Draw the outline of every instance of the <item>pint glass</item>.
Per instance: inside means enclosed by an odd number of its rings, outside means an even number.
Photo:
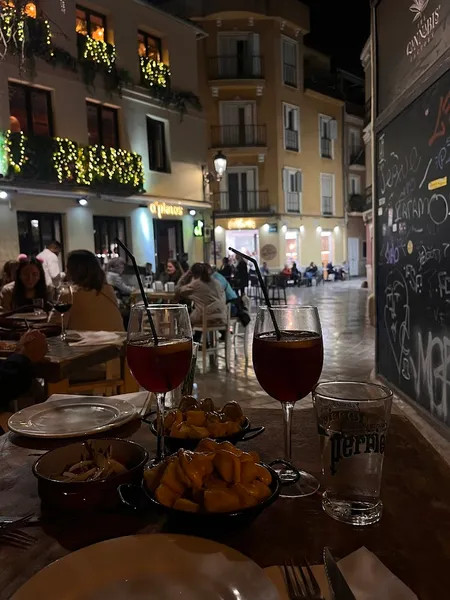
[[[367,525],[375,523],[380,520],[383,508],[380,496],[382,469],[392,402],[392,392],[384,386],[369,383],[351,382],[324,382],[316,385],[312,393],[314,405],[316,412],[320,439],[324,493],[322,499],[322,505],[325,512],[334,519],[354,525]]]

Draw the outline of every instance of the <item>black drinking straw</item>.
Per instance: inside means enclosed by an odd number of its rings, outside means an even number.
[[[250,261],[254,265],[256,272],[264,297],[267,307],[273,323],[277,339],[277,340],[281,340],[281,333],[276,320],[269,298],[266,286],[265,284],[256,259],[245,254],[231,247],[228,248],[228,249],[238,255]]]
[[[116,243],[120,246],[131,260],[139,286],[143,301],[145,306],[153,337],[155,346],[158,345],[159,342],[154,323],[151,314],[147,297],[146,296],[135,257],[125,245],[118,239],[116,239]]]

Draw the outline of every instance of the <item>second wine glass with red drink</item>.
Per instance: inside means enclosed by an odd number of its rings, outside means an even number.
[[[295,403],[308,395],[320,378],[323,364],[323,345],[320,321],[317,308],[310,306],[293,306],[270,307],[264,306],[259,307],[255,327],[253,346],[253,365],[257,379],[264,390],[273,398],[279,401],[283,407],[284,425],[285,459],[289,464],[291,460],[291,431],[293,410]],[[312,494],[318,489],[319,483],[315,477],[303,471],[297,471],[286,467],[279,471],[279,476],[286,485],[283,489],[282,497],[300,497]],[[273,318],[277,324],[279,331],[275,331]],[[300,478],[297,482],[299,472]]]
[[[147,391],[155,393],[157,400],[157,450],[155,464],[162,461],[165,455],[164,432],[165,395],[176,388],[182,383],[190,368],[192,355],[192,333],[188,311],[186,305],[151,305],[147,307],[142,304],[137,304],[131,308],[127,338],[127,358],[129,367],[136,381]],[[150,314],[154,325],[153,333],[148,315]],[[155,343],[154,332],[158,334]]]

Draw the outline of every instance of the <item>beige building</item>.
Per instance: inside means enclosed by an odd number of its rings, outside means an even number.
[[[199,109],[197,38],[205,35],[196,25],[167,14],[139,0],[88,0],[40,3],[36,0],[27,4],[23,20],[25,54],[34,58],[19,66],[17,56],[12,56],[16,42],[13,37],[9,40],[11,52],[0,68],[0,186],[0,263],[21,253],[38,253],[53,237],[63,242],[64,254],[76,248],[88,249],[105,258],[116,253],[115,238],[121,239],[133,248],[139,263],[151,262],[155,265],[186,251],[190,261],[204,259],[204,246],[202,234],[211,206],[204,201],[203,166],[206,161],[206,127],[204,115]],[[5,26],[6,12],[5,8],[0,17],[0,26]]]
[[[303,41],[310,28],[308,8],[296,0],[254,1],[245,3],[229,0],[168,0],[160,5],[199,23],[208,36],[199,41],[200,94],[209,126],[209,166],[211,170],[214,156],[220,149],[228,158],[228,168],[220,183],[213,182],[209,187],[214,213],[217,260],[227,254],[227,247],[232,246],[251,253],[274,269],[293,262],[306,267],[311,261],[325,264],[330,260],[337,264],[346,259],[346,241],[343,187],[343,102],[317,90],[305,77],[305,64],[308,54]]]

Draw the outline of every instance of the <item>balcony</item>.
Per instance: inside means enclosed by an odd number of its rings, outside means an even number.
[[[116,53],[115,46],[106,42],[99,40],[95,40],[89,36],[78,33],[77,36],[78,54],[80,61],[84,61],[88,63],[92,63],[105,69],[109,73],[111,73],[115,65]]]
[[[366,168],[365,167],[365,149],[363,148],[352,148],[354,149],[350,149],[349,166],[360,167]]]
[[[38,183],[67,188],[87,187],[99,193],[104,191],[120,195],[128,195],[143,191],[144,177],[141,156],[122,149],[108,148],[99,145],[81,146],[66,138],[39,136],[26,137],[23,133],[8,133],[0,137],[0,154],[5,152],[8,171],[5,179],[16,182],[34,185]]]
[[[263,60],[262,56],[256,55],[247,56],[231,55],[222,55],[208,58],[208,76],[209,80],[251,80],[253,79],[260,80],[264,78],[263,71]]]
[[[285,143],[285,149],[298,152],[299,150],[299,132],[291,129],[284,129]]]
[[[170,68],[164,63],[147,57],[141,56],[140,58],[141,80],[144,85],[151,87],[155,86],[165,88],[170,86],[170,74],[171,76]]]
[[[321,157],[323,158],[327,158],[331,159],[333,158],[332,153],[332,140],[330,139],[325,138],[321,138]]]
[[[213,210],[216,215],[239,216],[243,214],[269,215],[275,213],[274,207],[269,204],[269,198],[268,191],[254,191],[244,190],[246,191],[226,192],[217,192],[212,195],[212,200]]]
[[[266,147],[266,125],[226,125],[224,126],[211,126],[211,148],[239,148]]]
[[[301,192],[285,192],[285,200],[286,212],[292,214],[300,214],[301,210]]]
[[[353,213],[362,213],[372,209],[372,190],[371,186],[366,189],[365,194],[354,194],[350,195],[348,203],[348,212]]]
[[[298,69],[296,65],[291,64],[287,63],[283,63],[283,81],[286,85],[297,88],[298,83]]]

